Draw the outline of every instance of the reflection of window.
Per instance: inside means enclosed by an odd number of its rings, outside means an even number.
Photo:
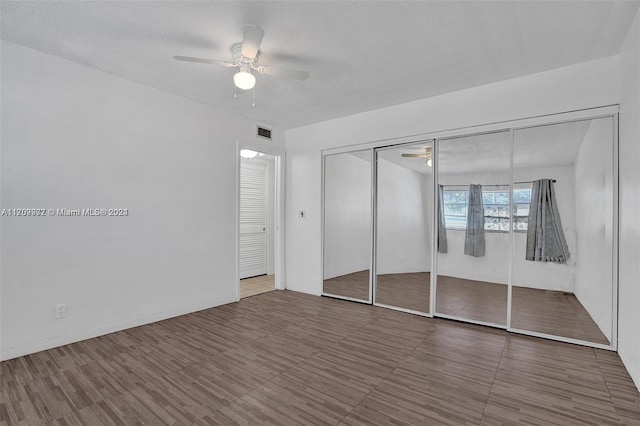
[[[467,190],[449,190],[445,189],[443,192],[443,201],[445,220],[446,229],[466,229],[467,208],[469,191]]]
[[[513,203],[513,223],[514,231],[526,231],[528,228],[528,221],[529,209],[531,198],[531,188],[530,186],[526,188],[514,188]]]
[[[509,205],[510,191],[503,189],[488,189],[483,186],[483,200],[485,224],[485,231],[509,231]],[[446,228],[464,230],[466,226],[468,197],[468,190],[445,189],[443,193],[443,200]],[[514,188],[513,211],[514,231],[526,231],[531,193],[531,188]]]

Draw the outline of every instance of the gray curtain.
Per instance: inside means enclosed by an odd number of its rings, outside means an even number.
[[[467,210],[467,220],[465,238],[465,243],[464,254],[476,257],[481,257],[485,255],[485,242],[484,219],[484,210],[482,196],[482,189],[481,185],[471,184],[469,188],[469,194]]]
[[[443,194],[444,189],[442,185],[438,185],[438,244],[438,253],[447,253],[448,249],[447,242],[446,228],[444,211]]]
[[[566,263],[570,255],[563,230],[557,205],[553,182],[549,179],[541,179],[533,181],[530,209],[528,219],[527,241],[526,248],[526,260],[559,263]]]

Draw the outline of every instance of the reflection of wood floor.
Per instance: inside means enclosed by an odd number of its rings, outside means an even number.
[[[513,286],[512,319],[512,328],[528,330],[609,345],[609,341],[604,335],[574,294],[559,291],[541,290]]]
[[[605,344],[609,342],[576,297],[570,293],[513,286],[512,321],[513,328]],[[507,286],[500,284],[470,280],[446,276],[439,276],[436,303],[436,313],[501,325],[506,325],[507,307]],[[378,276],[376,302],[384,304],[427,313],[429,309],[429,291],[430,273],[387,274]],[[324,292],[341,295],[367,300],[368,296],[368,270],[354,273],[324,281]]]
[[[261,276],[253,277],[240,280],[240,299],[252,296],[275,290],[275,284],[274,275],[263,275]]]
[[[406,273],[404,274],[383,274],[377,276],[376,303],[403,308],[425,313],[429,313],[430,295],[430,273]]]
[[[436,312],[443,314],[479,321],[506,326],[507,310],[507,299],[508,293],[506,285],[470,280],[447,276],[438,276],[436,304]]]
[[[287,291],[274,291],[222,306],[148,324],[0,363],[0,425],[236,425],[518,425],[631,425],[640,423],[640,396],[617,353],[522,336],[495,329],[449,321],[428,319],[392,310]]]
[[[364,270],[348,274],[325,280],[323,284],[323,292],[325,293],[358,299],[367,301],[369,297],[369,270]]]

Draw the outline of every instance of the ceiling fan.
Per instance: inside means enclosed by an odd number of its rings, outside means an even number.
[[[423,150],[426,152],[422,153],[402,153],[401,155],[402,157],[417,158],[424,158],[426,159],[426,163],[430,168],[432,165],[432,152],[431,147],[427,147]]]
[[[244,32],[243,41],[235,44],[231,47],[232,61],[224,61],[212,59],[197,58],[184,56],[173,56],[174,60],[217,65],[229,68],[237,68],[238,70],[233,78],[234,83],[237,88],[244,90],[252,89],[255,85],[256,80],[251,70],[258,72],[256,73],[277,77],[288,78],[298,80],[305,80],[309,77],[309,72],[289,69],[280,67],[258,65],[259,53],[260,45],[264,36],[264,31],[256,25],[245,25]]]

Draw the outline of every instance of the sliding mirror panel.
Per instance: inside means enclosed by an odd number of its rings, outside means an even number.
[[[374,304],[397,308],[421,314],[430,314],[430,287],[433,210],[433,192],[432,141],[417,144],[381,149],[376,152],[376,192],[376,280]]]
[[[370,150],[328,155],[324,157],[324,195],[323,294],[371,303],[370,279],[371,247],[371,232],[372,154]]]
[[[436,315],[504,327],[507,322],[508,272],[510,245],[510,217],[509,212],[510,204],[511,134],[507,131],[488,134],[474,135],[437,141],[438,201],[436,308]]]
[[[514,131],[514,235],[512,273],[512,295],[511,328],[609,346],[611,342],[614,316],[613,309],[614,271],[613,267],[614,199],[614,124],[610,117],[522,129]]]

